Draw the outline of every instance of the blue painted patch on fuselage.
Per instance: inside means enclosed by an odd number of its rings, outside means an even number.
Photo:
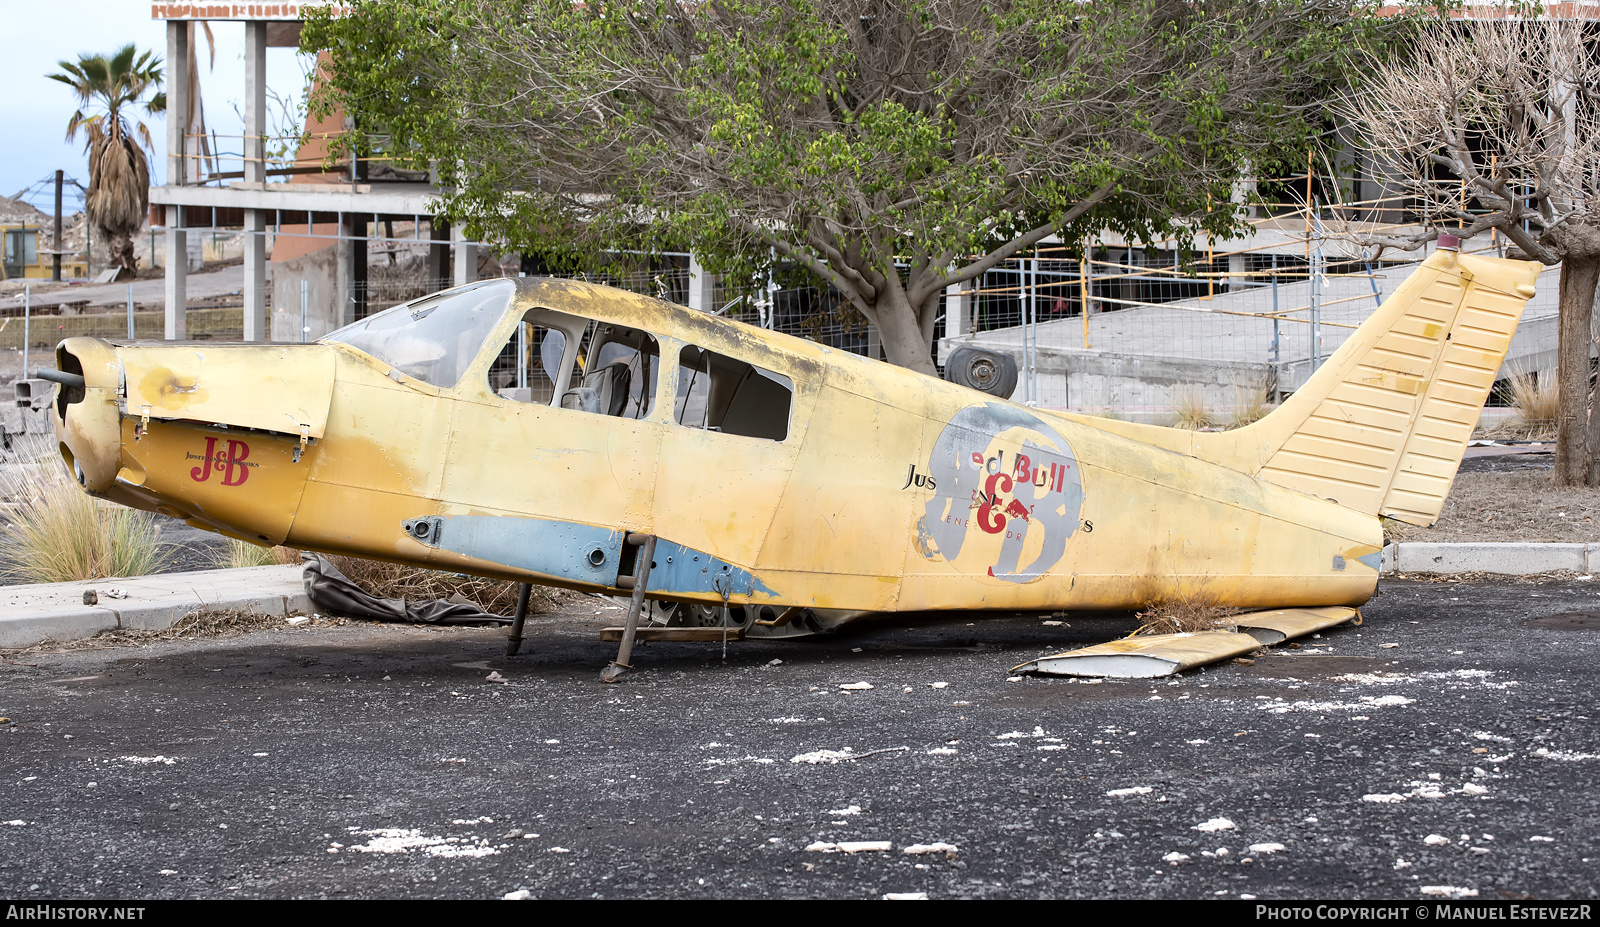
[[[626,531],[564,521],[517,516],[461,515],[417,519],[404,523],[407,534],[420,542],[467,557],[557,579],[616,587]],[[708,554],[662,538],[658,540],[647,586],[651,595],[706,594],[746,597],[757,593],[776,597],[776,593],[748,571]]]

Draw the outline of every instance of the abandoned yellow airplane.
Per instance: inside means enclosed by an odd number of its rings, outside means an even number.
[[[646,597],[666,639],[721,633],[778,635],[816,632],[865,613],[940,610],[1129,610],[1187,597],[1259,612],[1238,621],[1280,638],[1350,618],[1377,588],[1383,516],[1425,526],[1436,519],[1537,275],[1539,265],[1437,250],[1292,397],[1258,423],[1224,433],[1200,433],[1037,409],[808,342],[610,288],[557,279],[489,280],[435,294],[363,319],[311,345],[125,344],[75,337],[57,347],[55,426],[66,462],[88,493],[241,539],[634,598],[613,675],[626,665]],[[1222,642],[1172,640],[1152,658],[1170,670],[1259,646],[1264,637],[1235,634]],[[1139,638],[1028,665],[1041,672],[1072,672],[1073,658],[1103,669],[1160,644]]]

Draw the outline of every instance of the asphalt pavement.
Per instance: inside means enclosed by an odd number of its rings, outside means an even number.
[[[0,893],[0,898],[532,898],[643,897],[864,898],[923,893],[930,898],[1564,899],[1597,895],[1600,735],[1592,702],[1600,635],[1600,582],[1575,580],[1488,584],[1386,582],[1360,625],[1174,679],[1100,683],[1008,675],[1022,661],[1126,633],[1128,618],[969,615],[887,620],[815,641],[729,644],[650,643],[635,651],[636,672],[614,687],[597,680],[613,649],[594,634],[622,612],[594,598],[530,621],[524,656],[503,657],[503,630],[344,625],[58,654],[10,654],[0,666]]]

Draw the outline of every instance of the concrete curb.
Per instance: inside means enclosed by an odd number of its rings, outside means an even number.
[[[273,617],[312,613],[299,565],[278,565],[50,584],[34,584],[0,587],[0,648],[24,648],[48,641],[70,641],[117,629],[160,630],[170,627],[185,616],[203,608],[248,610]],[[98,595],[97,605],[84,605],[84,591],[94,589]],[[113,589],[125,594],[120,598],[111,596]]]
[[[1600,572],[1600,543],[1547,543],[1479,542],[1452,543],[1398,542],[1386,546],[1382,553],[1382,571],[1388,573],[1440,573],[1445,574],[1479,572],[1504,575],[1524,575],[1563,571],[1586,573]]]

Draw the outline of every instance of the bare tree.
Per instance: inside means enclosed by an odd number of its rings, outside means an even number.
[[[1576,21],[1526,20],[1506,17],[1439,24],[1425,29],[1410,55],[1378,64],[1364,92],[1348,97],[1345,109],[1365,134],[1365,147],[1414,200],[1426,230],[1418,235],[1377,240],[1384,245],[1413,250],[1442,232],[1468,238],[1496,229],[1531,259],[1560,267],[1557,482],[1564,485],[1600,484],[1594,451],[1600,447],[1600,412],[1591,411],[1589,379],[1592,319],[1600,267],[1600,60],[1585,44],[1585,24]]]

